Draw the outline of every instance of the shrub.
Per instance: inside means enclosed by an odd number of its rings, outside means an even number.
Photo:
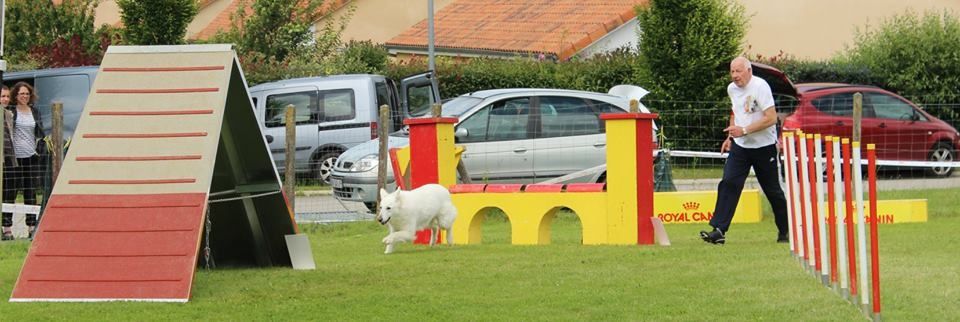
[[[63,1],[59,5],[50,0],[9,0],[6,15],[10,19],[5,22],[5,54],[10,62],[15,65],[26,62],[39,68],[89,65],[98,64],[106,47],[116,40],[113,29],[105,25],[96,30],[94,23],[95,11],[99,0],[81,0]]]
[[[927,109],[948,119],[957,119],[957,110],[934,105],[959,102],[957,91],[960,85],[960,21],[952,12],[928,12],[921,16],[911,10],[883,21],[877,28],[866,27],[862,30],[858,30],[853,46],[845,51],[839,60],[865,66],[880,79],[885,87],[915,101],[931,104]]]
[[[651,0],[648,6],[637,6],[636,11],[640,30],[639,51],[643,58],[638,79],[650,80],[650,99],[663,101],[646,104],[651,107],[675,111],[707,110],[729,105],[725,89],[729,81],[727,74],[729,61],[740,52],[747,22],[743,7],[732,0],[690,0],[684,1],[662,0]],[[685,148],[711,150],[718,148],[725,134],[721,131],[711,132],[680,127],[681,124],[701,124],[710,128],[723,129],[729,120],[714,113],[671,113],[661,115],[664,131],[668,138],[690,142]],[[671,120],[681,116],[683,120]]]
[[[149,1],[127,0],[117,0],[117,4],[121,10],[121,18],[124,25],[121,32],[126,43],[138,45],[160,45],[183,44],[187,26],[198,12],[197,0],[155,0]]]

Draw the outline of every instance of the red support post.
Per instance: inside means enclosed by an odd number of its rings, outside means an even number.
[[[877,170],[875,144],[867,144],[868,171],[869,177],[868,184],[869,188],[870,222],[871,256],[872,287],[873,309],[874,316],[878,316],[880,312],[880,288],[879,265],[878,231],[877,202],[877,180],[876,176]]]
[[[812,135],[807,135],[808,168],[809,174],[810,193],[811,205],[812,227],[811,227],[813,235],[813,254],[815,261],[815,271],[819,273],[822,269],[821,257],[820,256],[821,248],[819,237],[819,226],[818,221],[819,217],[817,196],[818,194],[816,182],[820,180],[821,174],[816,172],[815,161],[814,143],[815,141]]]
[[[855,245],[853,225],[854,210],[853,199],[852,176],[852,165],[851,163],[852,151],[849,139],[842,139],[843,169],[845,170],[843,174],[844,180],[845,199],[846,211],[846,218],[845,222],[846,226],[847,250],[848,255],[850,282],[850,291],[853,298],[858,294],[857,283],[856,249]]]
[[[826,161],[827,183],[827,193],[828,211],[827,224],[829,225],[830,269],[830,281],[835,285],[838,281],[837,235],[836,226],[835,188],[831,179],[835,173],[833,161],[835,153],[833,149],[833,141],[835,138],[831,136],[826,136]]]

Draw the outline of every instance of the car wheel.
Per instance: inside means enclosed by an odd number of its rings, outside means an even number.
[[[340,153],[332,152],[325,152],[317,159],[316,159],[314,171],[314,178],[318,181],[324,184],[329,184],[330,176],[331,172],[338,157]]]
[[[940,161],[951,162],[955,160],[956,155],[956,151],[950,144],[943,142],[939,142],[934,147],[930,153],[928,159],[931,161]],[[947,177],[952,174],[953,168],[951,167],[934,167],[927,169],[928,174],[937,177]]]
[[[368,212],[374,213],[375,215],[377,208],[377,204],[374,202],[364,202],[365,207],[370,211]]]

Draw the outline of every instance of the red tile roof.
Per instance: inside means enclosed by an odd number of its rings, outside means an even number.
[[[449,51],[502,53],[545,54],[565,60],[635,17],[634,6],[646,4],[647,0],[459,0],[445,6],[435,14],[435,46],[438,50]],[[387,42],[387,48],[406,48],[418,50],[427,48],[427,23],[425,19]]]

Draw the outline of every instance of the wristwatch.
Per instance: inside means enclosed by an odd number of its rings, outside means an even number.
[[[744,136],[748,134],[747,128],[745,127],[741,127],[741,128],[743,135]]]

